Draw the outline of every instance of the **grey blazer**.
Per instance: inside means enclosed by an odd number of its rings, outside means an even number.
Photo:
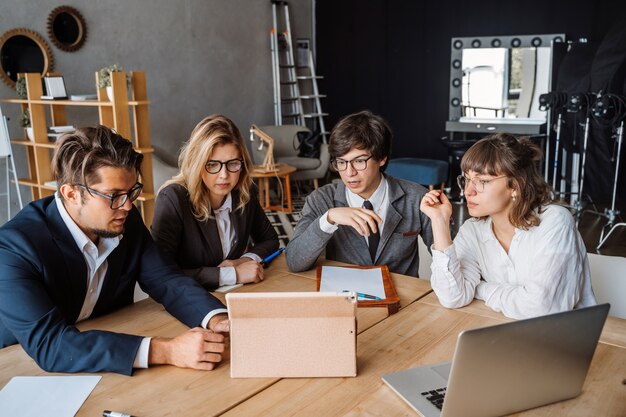
[[[320,230],[319,218],[331,208],[340,207],[348,207],[343,183],[325,185],[314,192],[307,198],[293,236],[286,249],[286,258],[289,269],[295,272],[311,269],[324,249],[326,249],[326,259],[361,265],[373,265],[365,238],[359,235],[351,226],[340,226],[334,233],[330,234]],[[424,186],[385,175],[388,182],[389,206],[375,260],[374,265],[388,265],[389,271],[417,277],[419,266],[418,243],[417,234],[421,235],[424,242],[430,249],[433,241],[430,219],[418,209],[421,201],[427,190]]]

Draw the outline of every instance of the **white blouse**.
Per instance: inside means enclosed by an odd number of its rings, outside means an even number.
[[[539,225],[528,230],[516,229],[507,255],[493,233],[491,220],[470,219],[462,225],[452,245],[442,252],[432,249],[433,258],[431,284],[442,305],[449,308],[457,308],[467,305],[475,298],[485,301],[486,305],[508,317],[519,319],[548,314],[596,304],[596,300],[592,290],[589,263],[584,243],[576,227],[573,217],[566,208],[549,204],[539,216],[541,220]]]

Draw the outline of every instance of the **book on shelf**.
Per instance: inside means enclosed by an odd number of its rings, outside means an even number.
[[[97,94],[78,94],[76,95],[70,95],[70,100],[73,101],[93,101],[97,100]]]
[[[46,93],[46,95],[42,95],[40,99],[44,100],[67,99],[67,94],[65,85],[64,80],[62,76],[48,76],[44,78],[44,82]]]
[[[71,132],[75,131],[75,127],[70,125],[66,125],[62,126],[51,126],[50,125],[49,130],[55,133],[60,133]]]

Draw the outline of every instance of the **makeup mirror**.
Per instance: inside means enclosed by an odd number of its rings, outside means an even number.
[[[446,131],[463,131],[486,132],[504,130],[513,133],[527,134],[538,133],[541,127],[546,121],[546,113],[539,110],[539,96],[552,90],[553,56],[553,47],[555,43],[565,44],[565,34],[548,34],[544,35],[504,36],[498,37],[472,37],[452,38],[451,45],[449,119],[446,125]]]

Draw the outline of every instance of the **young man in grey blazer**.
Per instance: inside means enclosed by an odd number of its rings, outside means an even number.
[[[342,118],[333,129],[330,136],[329,149],[333,167],[339,172],[342,182],[321,187],[308,196],[293,237],[286,248],[286,257],[289,270],[302,271],[313,267],[321,253],[325,250],[326,259],[361,265],[387,265],[392,272],[417,276],[419,267],[418,244],[418,235],[422,236],[425,243],[429,248],[433,241],[430,219],[419,210],[420,201],[428,189],[420,185],[383,174],[390,155],[392,136],[391,129],[383,118],[368,111],[362,111]]]

